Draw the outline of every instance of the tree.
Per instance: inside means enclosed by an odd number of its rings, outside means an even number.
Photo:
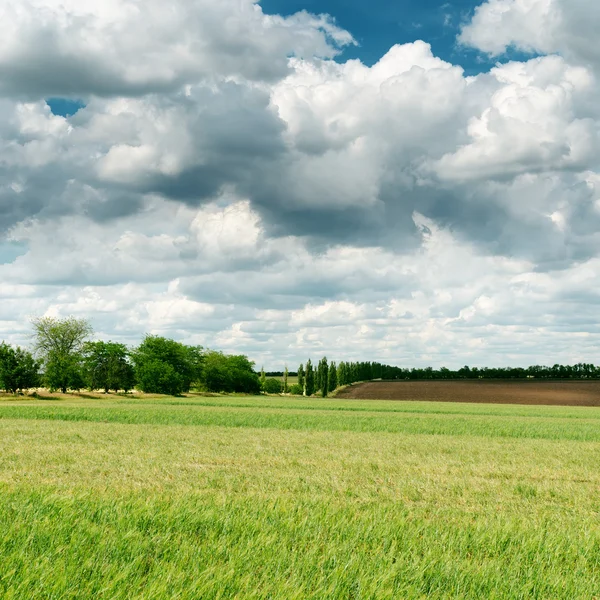
[[[282,384],[280,380],[275,378],[267,378],[263,386],[263,391],[269,394],[280,394],[282,390]]]
[[[0,388],[15,394],[20,391],[39,386],[39,376],[40,362],[36,360],[31,353],[18,347],[14,348],[2,342],[0,345]]]
[[[305,373],[303,364],[301,363],[299,366],[297,375],[298,377],[298,385],[300,385],[304,390],[305,377]]]
[[[309,396],[313,395],[315,391],[315,378],[311,360],[309,359],[306,364],[305,381],[304,391],[304,395]]]
[[[342,386],[347,385],[348,381],[347,380],[346,367],[346,363],[342,361],[338,364],[337,371],[337,378],[338,386]]]
[[[129,391],[134,386],[135,378],[133,367],[129,361],[129,353],[127,347],[123,344],[112,342],[96,341],[98,342],[86,342],[83,347],[83,354],[84,376],[88,387],[93,390],[102,388],[106,393],[110,390],[118,391],[122,390]]]
[[[138,384],[141,390],[148,393],[160,393],[172,395],[179,395],[190,390],[192,384],[200,379],[203,360],[202,348],[198,346],[187,346],[174,340],[158,336],[147,335],[142,343],[132,354]]]
[[[264,387],[266,382],[266,375],[264,369],[264,367],[261,368],[260,377],[260,385],[262,390],[264,391]]]
[[[283,392],[286,393],[288,392],[288,368],[286,364],[284,372],[283,387]]]
[[[320,382],[320,388],[322,397],[326,397],[328,394],[328,378],[329,370],[327,358],[323,357],[320,362],[319,366],[320,378],[319,376]]]
[[[243,355],[227,356],[220,352],[214,351],[207,351],[204,357],[203,370],[200,382],[204,389],[213,392],[235,392],[253,394],[258,394],[261,390],[260,378],[254,370],[254,363]]]
[[[82,359],[80,353],[64,356],[52,352],[44,363],[44,379],[47,386],[52,393],[58,390],[65,394],[69,390],[79,390],[86,387],[82,372]]]
[[[51,317],[39,317],[32,321],[34,332],[34,346],[36,354],[42,359],[45,369],[46,380],[51,390],[59,389],[64,393],[69,389],[81,389],[83,381],[81,371],[81,352],[84,342],[94,332],[88,320],[71,317],[62,319]]]
[[[328,377],[328,392],[332,392],[336,389],[338,385],[337,380],[337,370],[335,362],[332,361],[331,365],[329,366]]]

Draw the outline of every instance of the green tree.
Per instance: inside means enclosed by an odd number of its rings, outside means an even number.
[[[311,360],[309,359],[306,364],[305,379],[304,392],[306,396],[310,396],[314,394],[315,390],[315,375],[313,369]]]
[[[332,392],[336,389],[338,385],[337,380],[337,372],[336,363],[332,361],[329,367],[328,376],[328,392]]]
[[[129,361],[129,353],[127,347],[123,344],[112,342],[96,341],[98,342],[86,342],[83,347],[83,356],[84,374],[87,385],[90,389],[102,389],[107,393],[110,389],[116,392],[120,390],[129,391],[134,386],[135,378],[133,367]]]
[[[193,383],[199,381],[201,375],[203,360],[202,348],[198,346],[187,346],[174,340],[158,336],[148,335],[132,355],[137,381],[141,390],[148,393],[159,393],[173,395],[179,395],[190,390]]]
[[[269,394],[280,394],[282,390],[282,384],[280,380],[276,378],[267,378],[263,386],[263,391]]]
[[[80,390],[86,387],[83,376],[82,359],[80,353],[64,356],[55,353],[51,353],[44,364],[44,377],[45,383],[51,392],[60,391],[65,394],[68,390]]]
[[[36,360],[31,353],[19,347],[15,348],[2,342],[0,345],[0,388],[15,394],[20,391],[39,386],[40,377],[39,376],[40,362]]]
[[[283,388],[283,392],[286,393],[289,391],[288,388],[288,377],[289,373],[288,372],[288,368],[286,364],[284,371]]]
[[[264,367],[261,367],[260,378],[260,385],[262,390],[264,391],[264,387],[266,383],[266,375],[264,369]]]
[[[254,370],[254,363],[243,355],[227,356],[220,352],[214,351],[207,351],[204,357],[203,371],[200,384],[208,391],[217,392],[235,392],[253,394],[258,394],[261,389],[259,377]]]
[[[79,319],[72,317],[61,319],[50,317],[42,317],[32,320],[35,352],[43,361],[47,383],[52,391],[59,389],[64,393],[69,389],[80,389],[84,387],[81,369],[81,352],[84,342],[93,332],[91,325],[86,319]]]
[[[320,377],[319,375],[320,383],[320,388],[322,397],[326,397],[328,394],[328,380],[329,370],[327,358],[323,357],[319,364],[319,369]]]
[[[305,373],[303,364],[301,363],[299,366],[297,374],[298,378],[298,385],[300,385],[304,390],[305,378]]]
[[[338,386],[342,386],[347,385],[346,365],[344,361],[341,361],[338,366],[337,369],[337,376]]]

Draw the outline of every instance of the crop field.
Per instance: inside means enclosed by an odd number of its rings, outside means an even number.
[[[600,597],[600,408],[575,407],[274,397],[61,397],[48,399],[5,398],[0,400],[0,593],[2,599],[112,598],[174,599],[330,599],[475,599],[490,598],[589,599]]]
[[[571,406],[600,406],[600,380],[561,380],[448,380],[446,381],[380,381],[357,384],[340,391],[338,398],[405,400],[417,400],[451,402]]]

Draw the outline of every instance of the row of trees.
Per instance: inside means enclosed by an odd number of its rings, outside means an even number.
[[[131,349],[120,343],[88,340],[93,332],[88,320],[72,318],[60,319],[46,317],[33,320],[34,352],[0,343],[0,388],[14,393],[44,385],[53,390],[102,389],[106,391],[128,391],[136,387],[145,392],[175,395],[190,391],[192,387],[214,392],[269,393],[285,393],[326,396],[338,387],[359,381],[404,379],[415,380],[448,379],[593,379],[600,378],[600,369],[592,364],[580,363],[575,365],[533,366],[526,368],[471,368],[466,366],[456,370],[441,368],[406,369],[375,362],[330,362],[324,357],[315,365],[309,360],[297,368],[298,384],[288,385],[288,369],[283,374],[283,380],[256,373],[253,362],[243,355],[225,355],[221,352],[206,350],[199,346],[189,346],[168,338],[148,335],[138,347]]]
[[[584,379],[600,379],[600,367],[587,363],[580,363],[573,365],[564,365],[556,364],[552,366],[533,365],[528,367],[484,368],[464,366],[454,371],[444,367],[438,369],[428,368],[414,368],[410,369],[397,367],[383,366],[381,371],[383,379],[433,380],[456,379]]]
[[[351,384],[359,381],[384,380],[439,380],[462,379],[600,379],[600,367],[587,363],[580,363],[573,365],[562,365],[556,364],[551,367],[536,365],[525,368],[516,367],[498,368],[482,368],[465,366],[453,371],[447,368],[434,369],[430,367],[409,369],[375,362],[341,362],[336,366],[335,362],[328,364],[327,358],[323,357],[315,368],[309,358],[306,365],[300,364],[298,371],[298,387],[291,386],[292,393],[299,393],[310,396],[316,393],[326,396],[337,387]]]
[[[360,381],[367,381],[375,379],[380,379],[387,368],[394,368],[374,362],[346,362],[342,361],[337,364],[333,361],[329,363],[327,357],[323,357],[315,368],[310,358],[306,363],[306,367],[302,362],[299,366],[297,371],[298,385],[290,387],[292,392],[310,396],[317,393],[324,397],[328,395],[338,387],[348,385]]]
[[[33,320],[34,336],[33,353],[21,348],[14,348],[4,343],[0,344],[0,388],[14,393],[44,385],[52,391],[62,391],[88,389],[110,391],[128,391],[136,387],[145,392],[178,395],[196,387],[207,391],[226,392],[259,393],[261,389],[259,378],[251,361],[244,355],[228,356],[216,351],[205,350],[199,346],[191,346],[160,336],[147,336],[138,347],[131,349],[120,343],[88,340],[93,331],[86,320],[73,318],[59,319],[45,317]]]

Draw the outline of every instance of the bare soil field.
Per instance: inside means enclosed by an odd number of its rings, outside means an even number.
[[[419,381],[369,382],[350,386],[337,394],[337,398],[354,399],[408,400],[510,404],[577,406],[600,406],[600,381],[547,381],[515,380],[452,380],[448,381]]]

